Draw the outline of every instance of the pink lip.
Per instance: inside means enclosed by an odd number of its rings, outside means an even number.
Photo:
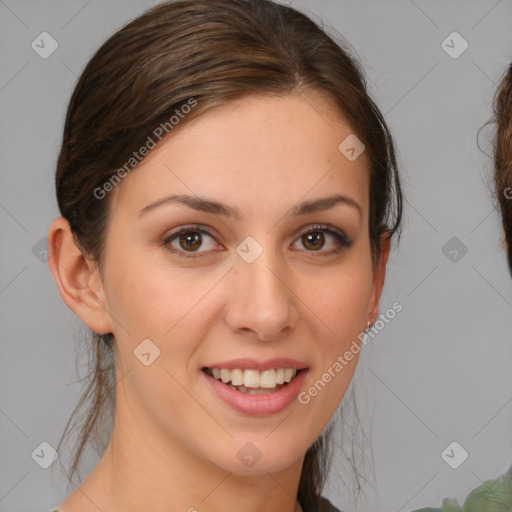
[[[211,387],[216,394],[228,405],[236,411],[249,416],[265,416],[278,413],[285,409],[296,400],[308,371],[304,370],[297,374],[295,378],[288,384],[282,387],[280,390],[273,393],[257,395],[252,395],[240,392],[221,382],[210,376],[203,371],[199,372]]]
[[[242,369],[255,369],[261,371],[269,369],[288,368],[293,368],[299,370],[308,368],[308,364],[287,358],[275,358],[263,361],[259,361],[255,359],[247,358],[241,358],[233,360],[215,363],[205,366],[209,368]]]

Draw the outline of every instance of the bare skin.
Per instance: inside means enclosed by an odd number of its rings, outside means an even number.
[[[279,413],[255,418],[232,410],[213,392],[201,374],[201,368],[214,362],[246,357],[262,360],[285,356],[306,362],[309,368],[302,390],[307,390],[350,346],[372,318],[377,319],[390,241],[383,237],[378,265],[372,267],[368,226],[369,204],[369,169],[365,153],[351,162],[337,148],[352,131],[327,94],[313,90],[281,96],[250,96],[211,110],[173,132],[110,192],[112,202],[102,279],[96,266],[84,258],[74,242],[67,221],[61,217],[54,220],[48,233],[50,268],[64,301],[93,331],[114,333],[117,383],[114,430],[107,450],[87,479],[59,506],[60,512],[211,511],[294,512],[300,475],[306,451],[327,425],[347,390],[357,364],[357,354],[307,405],[296,401]],[[173,193],[206,197],[238,209],[240,218],[193,210],[184,204],[168,203],[139,216],[140,209]],[[338,193],[349,199],[322,210],[296,216],[289,211],[300,202],[321,198]],[[191,250],[182,236],[164,245],[160,242],[190,223],[209,230]],[[134,354],[135,348],[147,338],[160,349],[160,355],[147,367]],[[264,250],[254,262],[248,264],[235,250],[250,235]],[[236,455],[249,441],[262,453],[259,461],[248,469]],[[343,231],[351,246],[340,245],[333,234],[318,232],[317,224]],[[302,234],[305,230],[317,235],[311,239]]]

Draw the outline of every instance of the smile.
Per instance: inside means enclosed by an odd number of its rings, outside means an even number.
[[[255,369],[245,369],[235,368],[231,369],[223,368],[203,368],[203,371],[208,375],[236,390],[240,392],[254,395],[259,394],[264,394],[275,393],[290,383],[296,376],[301,371],[294,368],[284,368],[268,369],[263,371],[259,371]]]
[[[234,368],[203,367],[199,373],[212,394],[214,400],[220,399],[220,403],[225,404],[231,409],[246,416],[266,416],[276,414],[285,410],[295,402],[304,384],[305,379],[309,371],[308,368],[267,368],[262,370]]]

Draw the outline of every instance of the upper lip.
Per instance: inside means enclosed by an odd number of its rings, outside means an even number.
[[[212,363],[202,368],[239,369],[253,369],[261,371],[279,368],[293,368],[299,370],[308,368],[308,364],[289,358],[276,358],[265,360],[258,360],[250,358],[240,358],[227,361]]]

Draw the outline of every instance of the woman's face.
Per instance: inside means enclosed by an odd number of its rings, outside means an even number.
[[[320,91],[282,96],[250,96],[209,111],[175,131],[111,191],[112,206],[108,229],[101,294],[105,318],[115,336],[116,353],[118,417],[136,417],[138,432],[151,433],[151,443],[172,454],[178,450],[237,474],[280,471],[301,457],[320,434],[341,402],[357,364],[357,352],[349,362],[339,363],[368,322],[370,314],[376,316],[387,250],[382,251],[381,266],[372,271],[368,226],[369,169],[365,152],[351,160],[338,147],[353,131],[337,113],[331,99]],[[251,386],[274,386],[275,380],[294,373],[286,368],[302,369],[289,385],[281,385],[276,393],[252,394],[237,390],[206,374],[203,368],[236,369],[220,375]],[[319,380],[323,382],[312,393],[307,391]],[[321,201],[339,195],[340,201]]]

